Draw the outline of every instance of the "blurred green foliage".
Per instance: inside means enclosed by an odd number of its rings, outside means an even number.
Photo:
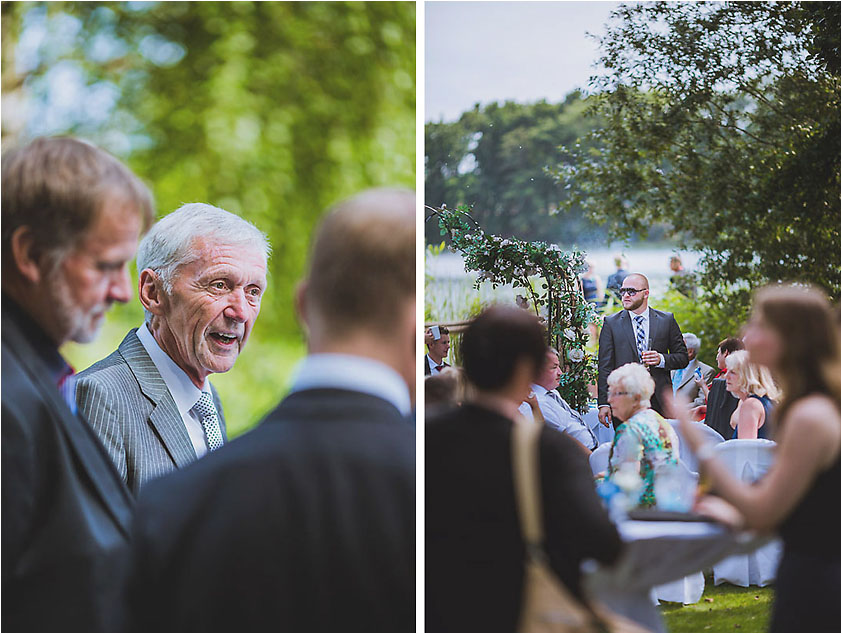
[[[71,134],[89,139],[125,160],[154,191],[160,216],[187,202],[209,202],[245,217],[269,235],[273,248],[267,293],[249,344],[232,372],[212,378],[222,397],[232,436],[252,426],[280,399],[294,364],[306,349],[294,313],[292,298],[295,285],[303,274],[311,235],[323,210],[341,199],[370,186],[415,186],[415,4],[400,2],[209,2],[47,3],[2,3],[3,147],[8,147],[42,134]],[[101,337],[91,346],[68,346],[64,352],[79,370],[114,350],[129,329],[140,324],[143,315],[137,301],[112,311]],[[80,89],[70,91],[74,77]]]

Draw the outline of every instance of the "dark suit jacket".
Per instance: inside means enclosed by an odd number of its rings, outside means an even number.
[[[652,409],[663,415],[668,416],[660,400],[660,395],[664,389],[672,390],[670,371],[687,367],[689,360],[687,350],[679,327],[672,313],[650,309],[649,337],[652,344],[651,349],[659,352],[664,355],[665,363],[664,368],[651,367],[650,371],[655,384],[655,391],[651,400]],[[640,363],[633,323],[626,309],[605,318],[599,340],[598,365],[598,401],[600,405],[608,404],[607,395],[607,377],[613,370],[628,363]]]
[[[707,405],[704,423],[715,430],[726,439],[731,439],[734,431],[730,425],[730,420],[739,402],[740,401],[725,389],[725,378],[713,379],[707,401]]]
[[[134,534],[136,539],[133,585],[130,591],[135,622],[140,631],[415,631],[415,456],[414,427],[388,402],[362,393],[330,389],[300,391],[289,396],[255,429],[188,467],[150,483],[140,494]]]
[[[69,409],[52,380],[45,361],[38,355],[23,329],[9,313],[9,308],[4,302],[2,321],[2,625],[3,631],[115,631],[121,627],[120,594],[125,579],[132,500],[104,450],[86,423]]]
[[[426,632],[515,632],[521,603],[524,549],[517,516],[512,471],[510,419],[475,405],[466,405],[427,420],[425,435],[425,540],[425,589]],[[579,595],[579,565],[585,557],[611,563],[618,556],[622,544],[596,493],[587,459],[573,440],[546,426],[540,438],[540,468],[547,553],[552,567],[570,590]]]
[[[197,456],[178,408],[163,379],[133,328],[114,352],[82,372],[77,376],[76,395],[79,410],[89,423],[102,442],[123,480],[134,495],[149,481],[195,461]],[[225,417],[218,395],[211,384],[211,388],[223,438],[227,440]]]

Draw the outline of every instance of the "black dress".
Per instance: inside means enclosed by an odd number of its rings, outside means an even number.
[[[819,474],[804,497],[778,528],[784,544],[784,551],[777,573],[775,598],[771,626],[771,632],[840,632],[840,626],[840,474],[840,461],[838,456],[833,465]]]
[[[524,550],[515,504],[510,441],[512,421],[492,411],[473,405],[466,405],[427,420],[425,435],[426,592],[425,596],[426,632],[515,632],[521,602]],[[540,438],[540,467],[547,555],[554,570],[573,593],[579,595],[579,565],[585,557],[608,563],[616,559],[622,545],[596,494],[588,461],[570,438],[546,426]]]
[[[760,401],[764,409],[765,414],[764,423],[757,431],[757,439],[770,439],[770,429],[769,423],[774,405],[767,395],[762,397],[752,394],[747,398],[754,398]],[[738,429],[734,427],[731,439],[738,439]]]

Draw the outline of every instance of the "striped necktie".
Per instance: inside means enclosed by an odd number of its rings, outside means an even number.
[[[643,325],[644,317],[641,315],[636,315],[634,319],[636,323],[636,341],[640,359],[642,363],[643,354],[647,348],[645,335]]]

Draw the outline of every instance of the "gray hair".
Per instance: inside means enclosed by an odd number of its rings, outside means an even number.
[[[655,384],[649,372],[645,369],[643,365],[636,363],[628,363],[616,369],[609,374],[607,381],[609,388],[614,387],[621,387],[645,407],[650,407],[650,399],[654,392]]]
[[[683,338],[687,348],[699,351],[701,343],[699,338],[695,334],[691,333],[684,333]]]
[[[194,261],[196,257],[193,245],[196,240],[202,238],[226,245],[252,249],[261,252],[267,262],[272,249],[266,235],[250,222],[232,213],[205,203],[189,203],[172,212],[155,223],[139,244],[136,261],[138,274],[149,268],[158,275],[167,294],[171,293],[173,280],[179,267]],[[152,316],[145,310],[147,323]]]

